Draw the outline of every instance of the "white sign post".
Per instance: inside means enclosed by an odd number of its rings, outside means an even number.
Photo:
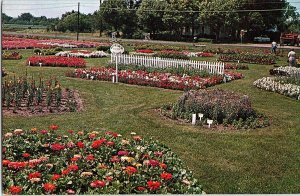
[[[116,67],[115,78],[115,83],[118,83],[118,55],[123,53],[124,51],[124,47],[122,45],[115,43],[110,47],[110,50],[112,54],[115,58]]]

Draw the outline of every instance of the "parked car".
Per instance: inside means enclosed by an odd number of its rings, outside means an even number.
[[[265,36],[260,36],[258,37],[254,37],[254,42],[270,42],[271,41],[269,37]]]

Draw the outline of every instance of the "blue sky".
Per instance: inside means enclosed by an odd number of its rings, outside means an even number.
[[[67,11],[77,10],[77,5],[80,1],[80,12],[85,13],[92,13],[99,9],[100,0],[3,0],[3,12],[10,16],[17,17],[22,13],[29,12],[36,16],[57,17],[61,17],[61,15]],[[300,12],[300,0],[289,0],[289,2],[298,9],[298,12]]]

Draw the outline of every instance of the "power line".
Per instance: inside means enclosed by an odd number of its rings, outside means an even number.
[[[18,8],[20,9],[16,8],[5,8],[4,11],[7,10],[31,10],[35,9],[33,10],[47,9],[51,9],[64,8],[71,7],[75,7],[76,5],[72,6],[65,6],[61,7],[63,6],[57,7],[48,7],[34,8]]]

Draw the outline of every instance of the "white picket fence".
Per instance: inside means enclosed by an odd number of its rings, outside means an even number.
[[[138,65],[147,67],[160,68],[177,68],[182,67],[188,70],[203,70],[207,71],[212,74],[219,74],[223,75],[224,73],[224,63],[222,62],[213,62],[199,61],[191,60],[173,59],[169,58],[151,57],[147,56],[127,55],[122,54],[120,55],[111,55],[111,63],[115,63],[117,58],[118,65],[119,64],[127,64]]]

